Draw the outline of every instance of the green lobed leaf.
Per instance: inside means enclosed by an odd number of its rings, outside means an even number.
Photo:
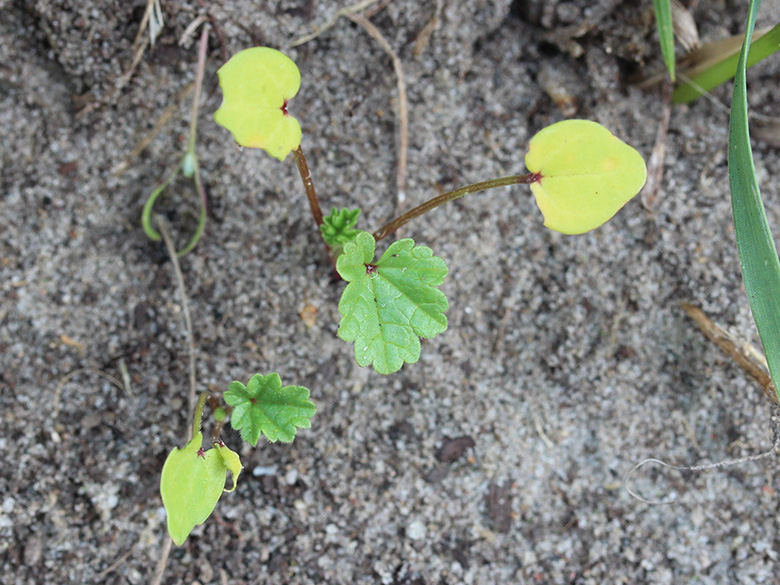
[[[234,429],[240,432],[242,438],[255,447],[262,433],[271,442],[279,441],[287,443],[292,442],[295,437],[298,428],[311,428],[310,418],[316,413],[316,407],[309,399],[309,390],[301,386],[282,386],[281,379],[278,373],[272,373],[265,376],[258,374],[252,376],[246,386],[238,381],[232,382],[224,396],[225,402],[232,407],[231,424]]]
[[[420,338],[431,338],[447,329],[447,320],[445,313],[449,306],[446,296],[437,288],[449,273],[444,260],[433,255],[430,248],[415,244],[412,239],[402,239],[392,244],[378,261],[374,263],[375,241],[372,235],[361,231],[355,241],[344,246],[344,252],[337,260],[337,271],[348,283],[339,303],[339,310],[342,315],[337,335],[345,341],[354,343],[356,361],[361,366],[372,365],[379,374],[389,374],[399,370],[405,363],[416,363],[420,356]]]
[[[672,81],[675,81],[675,65],[674,34],[670,0],[653,0],[653,5],[660,44],[664,61]]]
[[[354,227],[357,223],[361,212],[359,208],[352,209],[340,208],[334,208],[329,215],[323,217],[323,224],[320,228],[327,240],[333,243],[343,244],[354,240],[360,230],[354,229]]]
[[[729,175],[735,231],[745,287],[751,308],[764,349],[771,376],[780,400],[780,263],[768,223],[756,176],[749,134],[746,89],[746,72],[751,38],[760,1],[751,0],[745,39],[738,63],[733,93],[729,133]]]
[[[168,531],[173,541],[178,545],[182,545],[194,527],[204,522],[211,514],[225,488],[226,471],[230,470],[233,476],[233,491],[242,468],[239,456],[222,443],[217,443],[216,448],[203,451],[202,446],[202,433],[198,432],[183,449],[174,448],[167,457],[161,474],[160,489],[163,502],[167,515]]]

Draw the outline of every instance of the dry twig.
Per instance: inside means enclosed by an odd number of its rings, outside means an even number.
[[[116,561],[111,565],[99,573],[95,577],[95,582],[99,583],[103,582],[104,578],[121,566],[131,555],[136,545],[134,545]]]
[[[181,90],[176,95],[172,103],[167,106],[155,123],[150,132],[138,141],[133,149],[122,162],[112,170],[112,174],[117,177],[122,175],[129,167],[132,163],[149,145],[160,132],[167,124],[179,108],[180,102],[186,98],[194,88],[195,82],[190,82]]]
[[[349,19],[363,27],[380,45],[391,58],[397,79],[397,83],[399,106],[398,110],[399,128],[398,163],[396,177],[398,207],[402,207],[405,200],[405,189],[408,142],[408,107],[405,78],[402,65],[398,56],[378,29],[368,20],[364,16],[357,14],[348,14]]]
[[[716,344],[721,350],[735,361],[740,368],[756,381],[773,404],[778,404],[778,398],[768,368],[765,358],[761,352],[749,343],[741,341],[709,318],[700,308],[688,303],[683,303],[683,307],[690,317],[695,321],[707,338]]]
[[[662,115],[657,130],[655,143],[648,164],[648,169],[647,182],[642,191],[641,200],[643,207],[651,212],[654,207],[657,194],[663,179],[663,172],[665,156],[665,147],[670,119],[671,109],[671,85],[665,84],[663,92],[664,93]]]
[[[333,18],[329,20],[313,32],[303,36],[293,41],[290,45],[291,48],[304,44],[316,38],[335,25],[338,19],[342,16],[347,16],[361,11],[369,7],[380,0],[364,0],[353,5],[351,5],[337,11]]]
[[[53,419],[58,418],[61,394],[64,387],[72,378],[82,373],[93,373],[105,379],[120,390],[125,390],[123,383],[119,380],[103,371],[93,367],[86,367],[77,369],[67,374],[60,379],[55,389],[53,404]]]
[[[188,422],[192,419],[197,398],[195,356],[195,347],[193,331],[185,285],[176,250],[164,219],[158,215],[155,219],[166,246],[174,271],[175,278],[182,305],[182,311],[186,330],[189,360],[189,371]],[[192,437],[192,428],[188,423],[186,439],[187,443]]]

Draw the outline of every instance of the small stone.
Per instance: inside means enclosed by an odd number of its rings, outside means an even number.
[[[453,438],[445,437],[441,445],[435,455],[436,459],[441,462],[451,463],[462,457],[467,450],[475,446],[475,442],[473,438],[469,436],[461,436]]]
[[[408,526],[406,532],[407,537],[411,540],[422,540],[426,535],[426,529],[423,523],[419,521],[412,521]]]

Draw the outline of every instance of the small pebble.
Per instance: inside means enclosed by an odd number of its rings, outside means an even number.
[[[426,529],[422,522],[418,521],[412,521],[408,526],[406,532],[407,537],[412,540],[420,540],[426,537]]]

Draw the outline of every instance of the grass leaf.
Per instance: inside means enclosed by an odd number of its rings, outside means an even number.
[[[772,378],[776,389],[780,388],[780,265],[768,223],[756,177],[749,132],[746,89],[746,70],[749,65],[748,55],[760,0],[751,0],[749,10],[745,38],[736,70],[729,129],[729,175],[735,231],[745,287],[751,308],[764,349]]]
[[[653,0],[653,5],[657,29],[663,58],[672,81],[675,81],[675,58],[673,25],[670,0]]]

